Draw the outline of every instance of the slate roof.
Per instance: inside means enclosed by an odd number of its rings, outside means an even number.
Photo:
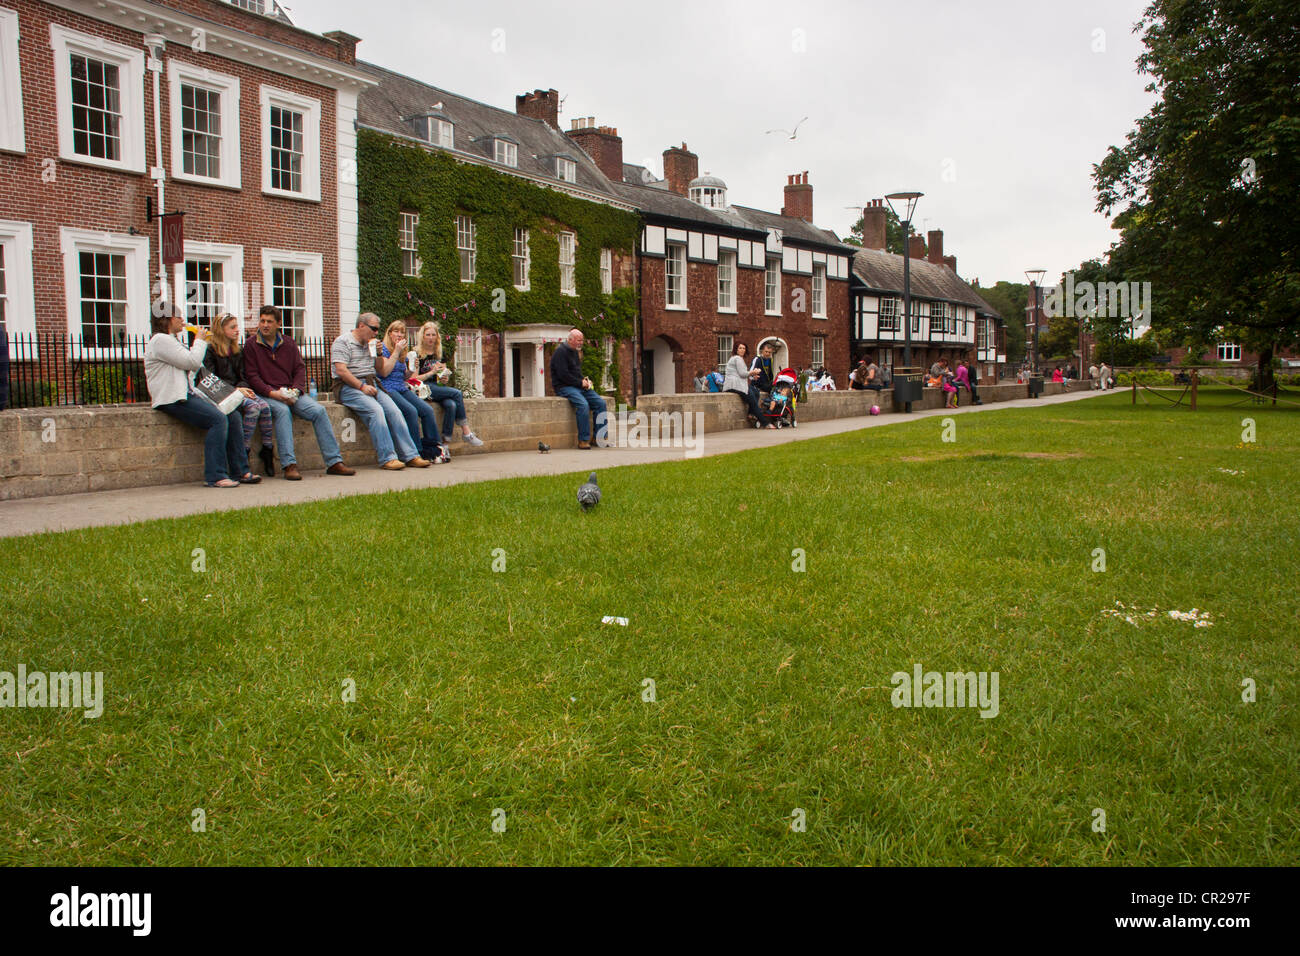
[[[661,181],[641,185],[626,182],[612,185],[618,195],[647,214],[699,225],[703,227],[722,228],[766,236],[769,229],[780,229],[784,239],[834,249],[841,254],[850,254],[859,247],[844,245],[833,232],[821,229],[801,219],[736,205],[721,209],[705,207],[660,185]],[[645,167],[633,166],[633,173],[628,173],[629,164],[625,164],[625,179]]]
[[[421,136],[410,119],[433,112],[454,124],[454,148],[446,151],[454,155],[473,156],[506,173],[521,173],[565,187],[572,187],[618,199],[610,182],[582,148],[562,133],[543,121],[491,106],[419,81],[368,62],[357,61],[357,68],[377,79],[379,85],[361,91],[358,102],[358,120],[361,125],[409,137]],[[518,144],[517,168],[495,163],[493,138],[505,138]],[[577,180],[572,183],[559,180],[555,160],[559,155],[575,162]]]
[[[947,301],[975,307],[978,312],[1000,318],[1000,314],[976,293],[969,285],[946,266],[915,258],[911,260],[910,273],[911,294],[918,298]],[[852,259],[852,272],[858,284],[874,291],[892,292],[901,295],[903,290],[903,256],[881,250],[859,249]]]

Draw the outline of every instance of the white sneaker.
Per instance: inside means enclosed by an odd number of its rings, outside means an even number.
[[[480,447],[485,443],[472,432],[463,436],[463,441],[467,444],[473,447]]]

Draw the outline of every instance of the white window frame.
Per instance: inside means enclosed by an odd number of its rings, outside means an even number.
[[[717,273],[717,309],[719,313],[736,313],[737,292],[736,287],[737,261],[737,253],[733,250],[720,250],[718,254]]]
[[[518,166],[518,149],[515,143],[499,138],[494,138],[494,161],[500,164],[514,168]]]
[[[666,244],[665,257],[665,309],[687,311],[687,262],[686,247],[684,243],[672,242]],[[680,271],[677,275],[679,282],[679,293],[678,300],[674,301],[672,290],[672,281],[674,274],[672,270],[674,263],[680,263]]]
[[[475,281],[477,272],[477,255],[476,226],[472,216],[457,214],[455,218],[456,240],[458,255],[458,270],[461,283],[471,283]],[[463,254],[468,252],[468,260]]]
[[[0,151],[25,153],[25,135],[19,54],[20,25],[16,11],[6,8],[0,8]]]
[[[435,144],[442,147],[450,149],[454,149],[454,124],[448,120],[437,118],[431,118],[430,122],[436,124],[436,133],[432,139]]]
[[[781,259],[776,257],[767,257],[765,265],[764,280],[764,315],[781,315]],[[775,283],[771,282],[774,273]],[[774,301],[775,308],[771,307]]]
[[[878,314],[877,329],[878,335],[886,332],[896,333],[901,331],[901,300],[894,296],[881,296],[878,300]]]
[[[827,270],[825,264],[816,264],[812,267],[811,290],[811,301],[812,317],[816,319],[827,319],[827,300]]]
[[[1241,362],[1241,348],[1240,344],[1232,342],[1219,342],[1216,347],[1216,353],[1218,361],[1231,362]]]
[[[516,265],[522,265],[522,284],[514,283],[514,288],[520,291],[528,291],[531,286],[531,267],[530,236],[529,229],[522,227],[515,227],[512,242],[512,281],[516,278],[515,273]]]
[[[600,273],[602,293],[607,295],[612,294],[613,289],[612,282],[612,250],[608,248],[602,248],[600,251]]]
[[[73,342],[73,354],[93,357],[110,354],[117,350],[81,345],[82,338],[79,255],[82,251],[126,255],[127,300],[125,330],[127,336],[148,336],[151,330],[150,263],[150,237],[62,227],[60,231],[60,243],[64,266],[64,291],[68,332]]]
[[[556,171],[557,177],[560,181],[570,183],[576,183],[576,164],[573,160],[562,157],[557,157],[556,162]]]
[[[144,86],[145,59],[143,50],[134,49],[94,36],[67,29],[57,24],[50,24],[51,44],[54,56],[59,152],[61,160],[126,172],[145,173]],[[120,158],[116,161],[74,153],[73,114],[70,55],[74,53],[115,65],[119,69],[120,143]]]
[[[455,355],[455,367],[464,377],[468,377],[470,385],[482,395],[483,389],[483,381],[482,330],[475,328],[462,328],[457,331],[457,345]],[[468,359],[465,352],[466,347],[470,350]],[[466,364],[473,366],[469,369],[464,368]]]
[[[4,314],[6,332],[11,338],[19,334],[34,335],[36,331],[33,270],[33,229],[31,223],[5,220],[0,220],[0,247],[4,248],[5,294],[6,307]]]
[[[826,336],[816,335],[811,337],[810,344],[810,367],[814,369],[825,366],[825,352]]]
[[[399,209],[399,251],[402,255],[403,277],[418,278],[422,275],[422,261],[418,253],[418,245],[419,213]],[[414,272],[406,272],[406,256],[408,252],[413,254]],[[409,241],[410,245],[405,244]]]
[[[244,250],[242,245],[202,242],[186,240],[184,244],[185,259],[221,262],[223,267],[223,303],[225,311],[237,316],[243,321],[246,316],[243,278]],[[173,288],[176,292],[171,298],[179,305],[188,303],[188,292],[185,281],[185,261],[173,265]],[[262,302],[256,302],[254,306],[260,308]]]
[[[577,245],[576,234],[568,231],[562,231],[557,234],[559,278],[560,293],[571,297],[577,295],[576,282],[576,251]],[[569,254],[566,262],[566,245]]]
[[[306,299],[303,338],[320,341],[324,338],[323,294],[322,290],[323,272],[323,259],[322,254],[262,247],[260,253],[262,272],[262,292],[266,302],[272,302],[272,269],[277,268],[302,268],[306,270]],[[305,343],[298,342],[300,349],[306,353]],[[323,347],[328,348],[329,342]]]
[[[181,181],[237,189],[241,188],[240,139],[240,84],[238,78],[204,69],[172,58],[168,65],[172,178]],[[219,160],[222,172],[217,178],[184,173],[184,159],[182,121],[182,84],[205,88],[220,94],[221,126]]]
[[[613,390],[613,383],[610,371],[615,361],[615,340],[613,336],[606,336],[604,340],[604,362],[602,367],[601,384],[601,392],[607,392]]]
[[[717,336],[718,342],[716,371],[724,373],[735,347],[734,340],[734,336],[729,334],[721,334]]]
[[[260,115],[262,190],[264,194],[305,201],[320,202],[320,191],[321,141],[320,136],[321,104],[318,99],[302,96],[263,84],[260,88]],[[302,190],[298,192],[271,187],[271,151],[270,118],[272,105],[304,113]]]

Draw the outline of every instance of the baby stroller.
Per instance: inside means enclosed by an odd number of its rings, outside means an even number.
[[[785,427],[796,427],[797,377],[793,369],[783,368],[777,376],[770,391],[765,399],[760,402],[761,416],[755,427],[762,427],[770,424],[778,428]]]

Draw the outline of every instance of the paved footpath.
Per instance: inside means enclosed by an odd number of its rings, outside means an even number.
[[[306,472],[301,482],[287,482],[276,476],[256,485],[227,490],[210,489],[196,483],[0,501],[0,537],[123,524],[210,512],[305,502],[347,496],[518,477],[597,471],[619,466],[679,460],[687,455],[682,448],[563,449],[548,453],[524,452],[497,453],[454,457],[451,463],[393,473],[362,466],[354,477],[328,477],[322,471]],[[1073,402],[1105,394],[1097,391],[1081,390],[1073,393],[950,409],[917,410],[910,414],[888,414],[807,422],[794,429],[767,430],[741,429],[705,434],[700,444],[701,458],[921,419]],[[452,443],[453,456],[460,445]]]

